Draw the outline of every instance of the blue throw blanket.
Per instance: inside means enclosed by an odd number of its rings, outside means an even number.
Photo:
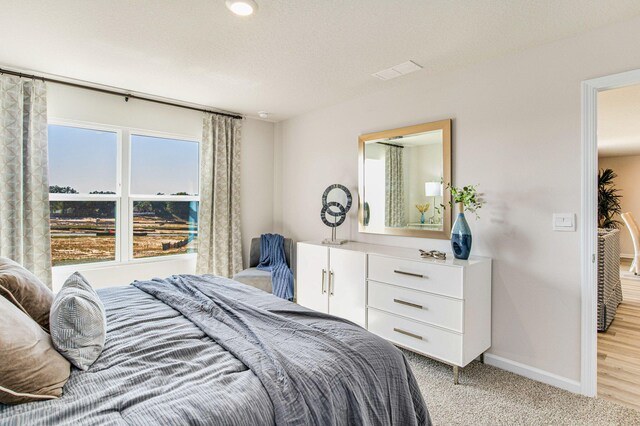
[[[278,297],[291,301],[293,298],[294,287],[293,280],[293,273],[287,264],[284,247],[284,236],[277,234],[261,234],[259,265],[257,265],[257,269],[271,272],[272,286],[272,293]]]

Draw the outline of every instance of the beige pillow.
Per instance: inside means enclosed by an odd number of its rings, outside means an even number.
[[[17,263],[7,258],[0,257],[0,295],[10,301],[32,318],[46,330],[49,331],[49,316],[51,307],[54,297],[52,291],[45,285],[34,275]]]
[[[57,398],[62,394],[62,389],[70,374],[70,363],[56,351],[52,344],[49,334],[45,333],[36,322],[3,297],[0,297],[0,403],[13,404]]]

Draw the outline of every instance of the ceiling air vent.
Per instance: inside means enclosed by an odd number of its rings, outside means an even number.
[[[372,74],[373,76],[378,78],[381,80],[388,80],[402,76],[419,70],[424,68],[412,61],[408,61],[384,70],[382,70]]]

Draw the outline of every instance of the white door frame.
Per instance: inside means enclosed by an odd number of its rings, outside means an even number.
[[[597,92],[640,83],[640,70],[630,71],[588,80],[582,82],[582,186],[581,264],[582,274],[581,287],[582,297],[581,310],[582,314],[581,339],[581,393],[588,396],[596,396],[597,388],[597,265],[596,261],[597,245],[597,173],[598,167],[597,144]]]

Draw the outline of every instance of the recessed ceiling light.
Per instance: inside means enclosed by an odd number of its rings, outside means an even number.
[[[232,11],[234,14],[242,16],[248,16],[252,14],[256,11],[258,7],[257,3],[253,0],[226,0],[225,3],[228,9]]]
[[[264,119],[268,118],[269,114],[268,112],[264,111],[259,111],[258,113],[259,117]]]

